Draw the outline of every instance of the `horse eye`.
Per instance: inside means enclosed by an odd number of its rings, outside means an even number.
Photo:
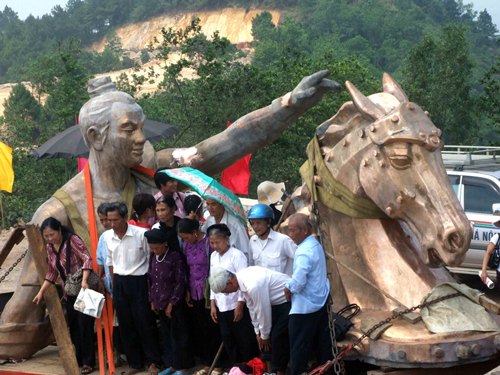
[[[389,159],[390,163],[394,168],[399,169],[406,169],[410,167],[412,162],[412,160],[409,156],[405,155],[400,155],[396,156],[390,156]]]

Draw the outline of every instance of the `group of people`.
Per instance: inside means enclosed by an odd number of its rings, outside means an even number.
[[[323,249],[312,234],[312,228],[306,215],[294,214],[288,220],[288,236],[273,230],[274,212],[270,205],[258,204],[249,210],[248,219],[255,234],[250,239],[245,224],[214,199],[205,199],[209,216],[205,219],[202,213],[202,199],[195,194],[187,195],[177,191],[177,181],[158,171],[154,181],[159,189],[159,195],[137,194],[132,203],[133,210],[131,219],[125,202],[102,203],[96,210],[104,230],[97,246],[98,273],[103,276],[105,289],[112,298],[118,323],[116,345],[125,356],[129,366],[128,374],[139,373],[146,366],[150,374],[184,374],[199,361],[203,366],[195,375],[206,375],[222,342],[225,351],[216,364],[215,373],[222,373],[223,369],[259,357],[271,363],[270,371],[283,375],[289,366],[292,375],[305,373],[312,353],[321,364],[332,357],[326,303],[330,292]],[[52,216],[41,224],[42,234],[47,244],[48,270],[45,280],[33,301],[38,304],[49,285],[59,282],[64,283],[68,275],[83,268],[82,288],[88,288],[87,278],[92,266],[92,259],[83,241]],[[95,367],[93,319],[73,309],[74,297],[65,296],[69,329],[82,373],[91,373]]]

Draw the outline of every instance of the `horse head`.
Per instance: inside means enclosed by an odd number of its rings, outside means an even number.
[[[388,218],[404,222],[420,244],[424,260],[429,266],[457,265],[462,262],[472,235],[472,229],[449,182],[440,153],[442,143],[440,138],[441,132],[417,104],[410,102],[398,83],[388,74],[383,75],[383,92],[366,97],[351,82],[345,82],[353,101],[345,103],[336,115],[318,127],[317,133],[326,165],[334,178],[346,185],[355,195],[368,197]]]

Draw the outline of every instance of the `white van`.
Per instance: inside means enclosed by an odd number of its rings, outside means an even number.
[[[500,216],[494,216],[492,210],[493,203],[500,203],[500,170],[493,172],[481,170],[469,170],[465,171],[449,170],[447,172],[451,184],[468,218],[474,226],[473,237],[464,261],[459,267],[447,267],[451,272],[477,275],[478,270],[482,268],[482,263],[486,249],[490,239],[495,233],[500,232],[500,228],[496,228],[492,223],[499,220]],[[489,277],[496,277],[495,270],[489,270]]]

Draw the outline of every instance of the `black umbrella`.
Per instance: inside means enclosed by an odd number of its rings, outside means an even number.
[[[80,126],[76,125],[67,129],[51,138],[32,152],[37,159],[52,158],[88,157],[89,150],[85,143],[79,127]],[[166,124],[152,120],[146,119],[144,125],[144,134],[146,139],[151,142],[157,141],[163,138],[169,138],[177,132],[177,128],[173,125]]]

